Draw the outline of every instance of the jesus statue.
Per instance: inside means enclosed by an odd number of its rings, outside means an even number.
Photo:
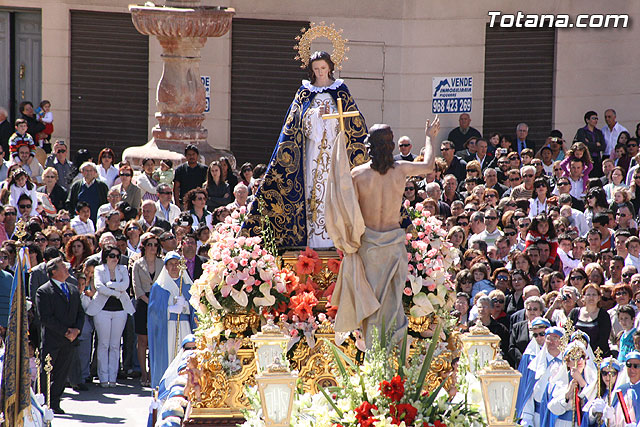
[[[392,327],[392,340],[398,341],[402,339],[408,323],[402,303],[402,292],[405,286],[408,270],[408,260],[405,245],[406,232],[400,225],[400,215],[405,184],[407,177],[432,173],[434,169],[434,139],[441,127],[437,115],[432,124],[427,119],[424,158],[423,162],[394,161],[393,152],[395,145],[391,128],[385,124],[377,124],[372,127],[366,140],[371,161],[351,169],[352,187],[357,204],[351,204],[345,181],[339,182],[340,178],[337,173],[330,177],[329,216],[332,223],[330,231],[339,248],[347,254],[341,266],[331,305],[338,305],[335,331],[346,332],[362,327],[367,346],[371,347],[373,326],[380,330],[384,324],[387,334]],[[334,223],[351,222],[343,228],[343,234],[333,226]],[[346,162],[339,162],[340,152],[334,154],[338,166],[346,167]],[[344,238],[348,234],[356,238],[360,233],[360,240]],[[351,230],[359,230],[356,235]]]

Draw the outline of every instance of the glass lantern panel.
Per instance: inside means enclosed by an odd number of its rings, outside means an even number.
[[[291,397],[292,391],[287,384],[267,384],[264,389],[265,402],[269,418],[276,423],[281,423],[286,420],[287,414],[288,416],[289,402]]]
[[[487,385],[488,397],[492,415],[500,422],[505,422],[511,420],[513,416],[511,412],[515,390],[514,384],[509,381],[497,381],[495,382],[491,382]]]
[[[260,370],[264,370],[273,363],[276,359],[281,357],[283,353],[282,347],[278,344],[267,344],[260,346],[257,350],[257,357],[259,368]]]
[[[480,369],[487,365],[488,362],[494,359],[494,350],[491,346],[487,344],[481,345],[474,345],[470,347],[469,352],[470,367],[471,372],[476,372],[476,357],[477,359],[477,368]]]

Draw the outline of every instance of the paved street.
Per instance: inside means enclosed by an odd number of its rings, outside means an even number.
[[[90,390],[79,393],[70,388],[66,389],[61,402],[61,407],[67,413],[63,415],[56,415],[52,423],[52,427],[70,427],[91,425],[92,427],[111,426],[115,425],[120,426],[134,427],[146,426],[148,414],[148,407],[151,400],[151,389],[140,387],[138,379],[132,380],[120,380],[117,387],[104,389],[99,387],[97,383],[88,386]]]

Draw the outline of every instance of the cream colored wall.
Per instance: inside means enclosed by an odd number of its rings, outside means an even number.
[[[523,0],[515,1],[409,0],[394,2],[379,0],[356,1],[328,0],[321,2],[309,0],[288,1],[276,0],[230,0],[226,5],[236,8],[236,18],[324,21],[344,30],[344,36],[353,42],[342,72],[343,76],[380,77],[384,67],[384,81],[346,80],[369,124],[384,120],[392,126],[397,137],[407,135],[413,139],[415,152],[422,142],[425,117],[431,116],[431,79],[435,76],[471,75],[474,79],[472,125],[482,130],[485,27],[490,9],[512,14],[523,9],[529,13],[629,13],[631,17],[640,15],[640,3],[615,0],[604,3],[597,0],[548,1],[533,4]],[[574,29],[558,30],[553,123],[570,138],[581,123],[583,113],[590,108],[598,111],[604,126],[604,108],[615,107],[620,122],[632,131],[640,119],[638,97],[640,90],[636,70],[640,68],[640,58],[636,53],[640,30],[632,21],[630,28],[590,30]],[[69,52],[70,46],[69,9],[127,12],[128,0],[63,1],[53,0],[32,0],[29,6],[43,9],[43,95],[52,99],[56,116],[56,136],[69,139]],[[231,33],[221,38],[210,39],[202,50],[201,75],[212,76],[211,112],[206,114],[204,125],[209,131],[209,143],[220,148],[229,148],[230,120],[230,65]],[[161,74],[160,46],[153,37],[150,41],[149,68],[149,133],[155,122],[155,90]],[[442,115],[442,138],[457,124],[457,115]],[[0,6],[20,7],[24,3],[17,0],[0,0]],[[215,5],[214,0],[204,0],[203,5]],[[521,53],[526,56],[526,45]]]

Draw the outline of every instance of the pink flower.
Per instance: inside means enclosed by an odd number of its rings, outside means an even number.
[[[415,206],[415,208],[416,210],[421,212],[422,210],[423,212],[424,206],[422,203],[417,203]]]
[[[409,296],[413,295],[412,294],[412,291],[410,287],[405,287],[403,291],[404,295]]]
[[[418,263],[416,267],[419,271],[422,271],[424,269],[424,265],[422,263]]]
[[[431,283],[427,285],[427,289],[432,292],[436,290],[436,285],[437,287],[436,283]]]
[[[299,333],[297,329],[293,329],[290,331],[290,335],[293,337],[297,337]]]

